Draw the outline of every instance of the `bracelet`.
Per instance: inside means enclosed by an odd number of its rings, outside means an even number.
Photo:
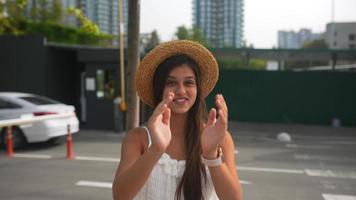
[[[218,153],[218,158],[211,160],[205,159],[202,155],[201,158],[201,162],[207,166],[210,167],[215,167],[219,166],[223,164],[223,160],[222,156],[223,157],[221,148],[219,148]]]

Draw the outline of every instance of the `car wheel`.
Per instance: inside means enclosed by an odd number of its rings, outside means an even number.
[[[13,148],[16,149],[17,149],[24,146],[27,142],[26,138],[23,133],[21,129],[17,127],[13,127],[12,132],[13,144]],[[5,149],[7,145],[7,128],[3,128],[1,134],[2,145]]]

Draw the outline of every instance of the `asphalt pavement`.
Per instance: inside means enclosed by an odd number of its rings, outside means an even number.
[[[237,168],[244,191],[245,200],[283,200],[287,199],[296,200],[304,199],[311,200],[356,200],[356,128],[321,126],[229,122],[229,128],[235,143]],[[63,199],[111,199],[111,185],[115,171],[120,159],[120,153],[121,143],[125,134],[99,130],[82,130],[78,133],[73,135],[73,147],[75,159],[69,161],[66,157],[66,145],[65,141],[59,144],[42,143],[32,144],[22,149],[16,151],[14,157],[9,158],[4,150],[0,151],[0,199],[26,200]],[[291,142],[284,142],[278,139],[278,135],[283,132],[290,136]]]

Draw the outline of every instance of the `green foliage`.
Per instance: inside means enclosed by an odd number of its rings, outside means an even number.
[[[62,20],[63,16],[63,10],[61,0],[53,0],[52,11],[51,15],[50,13],[50,18],[55,22],[60,22]]]
[[[263,59],[250,59],[250,64],[249,62],[250,68],[250,69],[259,70],[265,70],[267,65],[267,61]]]
[[[29,34],[40,34],[47,38],[48,41],[75,44],[100,45],[104,45],[109,42],[112,37],[111,35],[100,33],[99,29],[95,24],[85,17],[83,13],[80,10],[74,9],[73,10],[81,23],[81,27],[80,29],[59,24],[62,17],[62,8],[60,0],[54,0],[50,7],[48,4],[49,2],[45,0],[36,0],[32,2],[34,4],[30,14],[30,19],[26,21],[24,14],[24,10],[27,4],[27,0],[14,0],[12,1],[6,1],[7,3],[0,1],[0,34],[10,34],[14,35]]]
[[[322,61],[315,61],[309,60],[311,61],[290,61],[286,62],[286,67],[287,69],[298,68],[302,68],[314,66],[319,66],[328,65],[328,62]],[[328,47],[328,46],[324,40],[320,39],[319,40],[315,40],[306,42],[302,45],[301,49],[327,49]]]
[[[32,6],[30,12],[30,20],[34,22],[41,22],[39,23],[52,22],[58,23],[61,21],[62,17],[62,5],[60,0],[54,0],[50,2],[46,0],[35,0],[33,1],[32,2]]]
[[[246,65],[244,63],[241,59],[220,59],[218,58],[217,60],[220,68],[227,69],[239,69],[246,68]]]
[[[12,34],[17,35],[22,34],[22,31],[18,29],[18,23],[19,21],[24,19],[24,9],[28,1],[24,0],[16,0],[14,1],[0,1],[0,34]]]
[[[201,32],[199,28],[195,27],[191,28],[193,29],[188,29],[183,25],[184,26],[180,26],[177,28],[177,32],[175,34],[177,38],[177,39],[182,40],[190,40],[198,42],[204,45],[204,46],[208,46],[208,45],[204,36]]]
[[[326,40],[320,39],[318,40],[309,41],[304,43],[303,44],[301,48],[304,49],[327,49],[328,47],[328,46],[325,41]]]
[[[246,60],[240,59],[217,59],[218,63],[220,68],[225,69],[247,69],[260,70],[264,70],[266,69],[267,61],[262,59],[250,59],[249,63],[247,65]]]
[[[152,31],[149,38],[147,43],[144,48],[145,52],[147,52],[154,48],[156,46],[160,43],[160,39],[158,34],[156,30],[155,30],[153,31]]]
[[[20,29],[27,33],[39,33],[43,35],[50,41],[63,43],[74,44],[80,44],[95,45],[110,39],[113,37],[109,35],[92,33],[84,30],[75,28],[73,27],[69,27],[54,23],[50,22],[40,23],[36,23],[24,21],[20,25]]]
[[[192,31],[191,29],[191,39],[194,41],[196,41],[206,46],[208,46],[206,40],[204,36],[200,30],[200,29],[196,27],[193,27]]]
[[[190,37],[189,30],[184,26],[180,26],[177,28],[177,32],[175,33],[176,37],[180,40],[186,40],[190,39]]]
[[[84,31],[93,33],[98,34],[100,33],[100,30],[98,26],[85,16],[83,12],[79,9],[71,7],[69,7],[67,12],[71,15],[74,15],[79,21],[81,25],[80,29],[81,28]]]

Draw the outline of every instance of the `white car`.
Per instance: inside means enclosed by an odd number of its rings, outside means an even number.
[[[74,106],[64,104],[54,100],[41,96],[32,94],[13,92],[0,92],[0,126],[2,120],[15,119],[35,118],[37,116],[42,116],[59,114],[70,113],[75,113],[75,109]],[[45,120],[28,124],[13,126],[13,147],[16,148],[20,147],[27,143],[40,142],[59,139],[58,138],[67,134],[67,126],[70,125],[71,134],[79,131],[79,121],[75,114],[69,117],[53,119],[45,119]],[[6,144],[6,127],[0,127],[0,142],[4,147]]]

